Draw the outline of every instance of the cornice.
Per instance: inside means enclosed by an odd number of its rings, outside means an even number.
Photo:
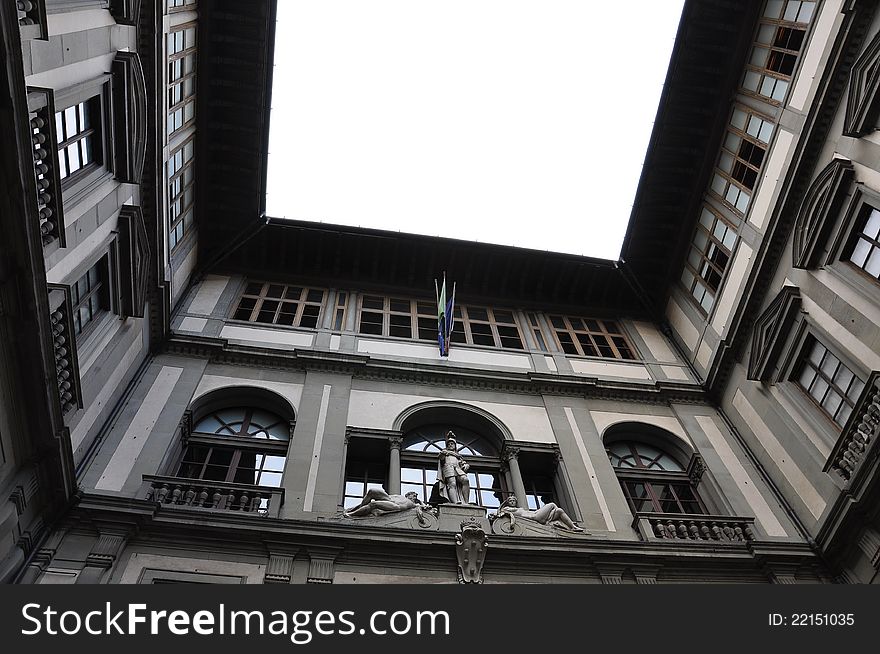
[[[518,372],[487,370],[380,359],[373,356],[311,349],[295,349],[285,350],[235,345],[222,338],[175,335],[166,343],[165,353],[208,359],[212,363],[260,367],[266,369],[309,371],[316,370],[350,375],[355,379],[449,387],[532,395],[556,395],[589,398],[633,401],[663,405],[672,403],[705,404],[707,400],[704,390],[696,384],[662,381],[646,384],[606,380],[596,377],[551,374],[539,372]]]
[[[424,560],[426,547],[448,548],[452,557],[453,532],[368,526],[362,521],[355,524],[318,518],[314,520],[272,518],[236,512],[211,512],[183,507],[165,507],[143,500],[86,493],[67,518],[92,523],[111,523],[120,527],[129,524],[137,530],[137,541],[148,543],[160,542],[164,548],[183,549],[189,546],[208,550],[258,553],[283,544],[287,550],[320,547],[341,549],[347,561],[368,560],[381,551],[399,561],[412,557]],[[820,561],[806,544],[795,542],[776,542],[722,543],[716,542],[623,540],[594,535],[575,538],[562,538],[492,535],[492,549],[496,554],[521,559],[527,553],[540,563],[542,559],[561,558],[588,563],[595,557],[640,563],[650,560],[673,559],[681,563],[710,563],[720,567],[753,561],[760,556],[772,556],[775,560]]]

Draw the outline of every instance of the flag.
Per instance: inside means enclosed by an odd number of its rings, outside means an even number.
[[[454,323],[454,306],[455,286],[454,284],[451,298],[447,302],[447,294],[445,272],[442,284],[439,288],[435,278],[435,293],[437,300],[438,336],[438,344],[441,356],[448,356],[449,347]]]

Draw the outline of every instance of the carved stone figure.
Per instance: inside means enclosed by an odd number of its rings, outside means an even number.
[[[345,517],[359,517],[378,516],[390,513],[394,513],[422,507],[422,503],[416,492],[409,492],[404,495],[390,495],[383,488],[367,490],[362,502],[356,506],[344,511]]]
[[[458,562],[458,575],[459,583],[466,584],[479,584],[483,583],[482,574],[482,569],[488,545],[488,539],[479,521],[475,518],[468,518],[460,523],[461,532],[455,535],[456,551]]]
[[[446,446],[439,454],[437,480],[438,478],[440,496],[450,503],[469,504],[470,490],[467,474],[469,465],[458,451],[458,445],[453,432],[449,431],[446,435]]]
[[[536,510],[531,510],[519,507],[516,497],[510,496],[499,508],[495,519],[508,518],[512,527],[515,523],[516,517],[534,521],[547,526],[583,533],[584,529],[576,525],[564,511],[554,503],[548,503]]]

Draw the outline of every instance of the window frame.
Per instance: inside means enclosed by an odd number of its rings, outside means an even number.
[[[164,39],[166,75],[165,102],[165,135],[169,141],[187,127],[195,123],[197,104],[196,100],[197,88],[196,82],[198,63],[197,49],[198,45],[198,29],[196,20],[179,25],[174,25],[163,35]],[[179,32],[183,34],[183,49],[172,53],[169,41]],[[180,77],[175,77],[172,73],[173,68],[179,60],[182,71]],[[181,100],[172,104],[174,89],[180,86]],[[181,111],[181,124],[171,127],[174,123],[172,118],[177,111]],[[185,94],[185,84],[186,80],[192,80],[192,92],[189,96]],[[186,32],[193,29],[193,44],[187,44]],[[187,104],[192,104],[192,115],[188,120],[186,116],[186,108]],[[191,58],[192,68],[191,72],[185,72],[187,58]]]
[[[849,223],[848,234],[839,257],[841,261],[863,278],[876,285],[880,283],[880,271],[876,276],[865,267],[872,256],[880,257],[880,232],[873,237],[868,236],[865,231],[869,220],[874,211],[880,221],[880,203],[874,198],[867,198],[861,197],[852,219]],[[865,265],[860,265],[852,259],[856,245],[863,240],[869,243],[869,252],[865,259]]]
[[[257,405],[236,405],[229,403],[206,412],[193,422],[193,427],[182,441],[180,451],[174,463],[172,476],[176,478],[196,480],[208,485],[213,482],[273,488],[282,488],[288,460],[288,454],[292,438],[290,433],[292,429],[290,421],[274,411]],[[197,431],[196,428],[201,421],[224,410],[230,410],[240,408],[245,409],[244,416],[248,424],[255,411],[262,411],[277,417],[278,421],[272,424],[282,423],[288,428],[288,436],[286,440],[214,433]],[[238,482],[233,479],[238,472],[242,452],[254,452],[259,455],[283,457],[284,460],[281,471],[265,470],[261,467],[259,472],[280,472],[278,486],[260,483]],[[209,447],[209,454],[201,464],[200,475],[204,475],[206,469],[209,464],[210,456],[215,448],[232,450],[233,454],[226,470],[226,478],[222,480],[206,479],[202,476],[194,477],[189,476],[185,477],[181,474],[185,465],[194,465],[198,462],[186,462],[187,455],[191,447]]]
[[[92,134],[96,137],[92,144],[92,162],[76,171],[60,178],[62,206],[66,209],[76,204],[98,185],[114,174],[113,139],[113,114],[112,93],[113,75],[108,73],[56,92],[55,97],[56,127],[58,114],[63,114],[67,109],[85,103],[90,103],[93,111],[97,109],[99,116],[91,116]],[[61,173],[61,161],[64,156],[59,148],[61,142],[53,144],[58,152],[59,170],[59,178]],[[59,133],[56,138],[62,138]]]
[[[731,262],[734,258],[740,238],[734,223],[721,212],[709,203],[704,201],[701,206],[700,216],[689,244],[688,254],[679,281],[686,290],[686,294],[702,315],[709,316],[714,308],[717,300],[722,291]],[[695,268],[692,259],[695,252],[701,264],[706,263],[720,276],[716,289],[711,289],[706,278]],[[727,253],[727,259],[723,266],[720,270],[716,262],[707,257],[707,248],[713,245],[723,253]],[[723,224],[726,229],[725,235],[720,241],[715,232],[719,223]],[[694,293],[697,284],[702,284],[706,291],[700,300]],[[701,249],[697,244],[697,240],[701,230],[705,233],[706,242]],[[712,219],[712,229],[707,228],[702,219],[708,213]],[[729,250],[724,241],[728,234],[733,234],[733,242]],[[707,308],[702,304],[709,293],[713,297],[710,304]],[[689,274],[692,278],[688,283],[685,278]]]
[[[641,356],[633,341],[626,332],[623,324],[616,320],[610,319],[575,316],[559,313],[561,314],[546,314],[556,346],[567,356],[574,356],[607,361],[641,361]],[[611,357],[607,357],[600,354],[585,354],[582,344],[575,334],[585,334],[589,336],[595,350],[600,353],[601,349],[597,345],[594,336],[604,336],[611,345],[615,355]],[[575,354],[567,353],[559,337],[560,329],[554,323],[554,318],[561,318],[566,326],[563,331],[568,334],[579,353]],[[631,359],[619,355],[619,346],[614,342],[613,337],[623,338],[632,355]],[[576,330],[571,323],[571,319],[579,320],[587,326],[587,330]],[[596,332],[589,330],[588,322],[595,322],[601,326],[600,331]],[[611,333],[604,324],[608,322],[615,324],[618,328],[618,333]]]
[[[101,322],[105,314],[113,313],[114,308],[113,297],[114,285],[112,281],[110,258],[110,253],[105,253],[70,285],[71,293],[71,302],[73,313],[71,317],[74,335],[78,342],[85,343]],[[83,325],[79,324],[79,313],[85,302],[98,293],[99,311],[93,312],[91,318]],[[84,297],[80,295],[79,284],[84,278],[88,278],[94,268],[99,268],[97,272],[97,287],[88,289]]]
[[[290,284],[278,282],[245,279],[230,312],[230,319],[252,325],[261,325],[285,328],[311,330],[321,329],[328,301],[331,294],[329,289],[301,284]],[[298,306],[291,325],[275,322],[282,315],[281,308],[285,302],[294,303]],[[267,300],[279,302],[274,313],[274,321],[270,323],[257,320],[262,310],[263,303]],[[306,306],[319,306],[315,327],[301,325]],[[254,306],[251,310],[250,318],[245,319],[236,317],[244,299],[256,299]],[[287,288],[300,288],[299,299],[286,298]],[[308,300],[308,294],[313,291],[318,291],[322,293],[322,299],[320,303]],[[266,294],[271,286],[282,286],[281,295],[271,297]],[[260,295],[248,293],[248,287],[253,284],[261,284]]]
[[[845,402],[851,406],[847,419],[863,393],[868,376],[863,369],[853,365],[849,358],[841,355],[833,340],[809,326],[804,325],[792,349],[791,359],[786,368],[787,372],[784,379],[791,382],[793,387],[797,389],[799,397],[805,400],[805,405],[825,418],[825,424],[833,428],[837,435],[842,430],[847,421],[838,422],[807,388],[799,381],[802,371],[813,345],[817,344],[824,348],[827,354],[832,356],[853,375],[853,379],[848,386],[847,391],[856,378],[861,382],[861,388],[858,394],[851,398],[845,393],[839,393],[842,399],[841,405]],[[828,341],[832,341],[832,346],[827,345]],[[835,411],[839,411],[840,405]],[[851,403],[846,401],[852,399]]]
[[[165,199],[166,203],[169,251],[174,252],[187,240],[187,236],[192,232],[195,220],[194,206],[195,202],[195,168],[194,164],[195,156],[195,136],[191,135],[174,148],[169,150],[169,154],[163,165],[166,193]],[[175,170],[172,174],[169,167],[179,152],[181,156],[180,168],[174,162]],[[181,208],[172,214],[172,209],[179,200]],[[180,181],[180,191],[174,191],[174,183]],[[175,236],[178,225],[182,226],[180,236]],[[187,192],[190,196],[190,202],[186,204]],[[187,170],[191,179],[186,182]],[[187,147],[191,154],[187,157]]]
[[[776,130],[776,123],[771,117],[741,103],[734,103],[729,116],[709,186],[708,194],[730,209],[739,216],[745,217],[760,186],[762,169],[767,160],[771,142]],[[741,156],[744,142],[762,151],[761,162],[757,165]],[[754,180],[751,186],[744,180],[737,177],[734,172],[738,166],[754,174]],[[730,195],[731,187],[735,187],[738,192],[735,200],[731,200]],[[737,114],[744,114],[743,126],[737,125]],[[735,150],[731,149],[731,139],[740,139]],[[730,159],[730,170],[726,169],[723,163],[726,157]],[[766,141],[762,140],[762,135],[769,125],[769,132]],[[747,199],[743,207],[738,206],[743,194]],[[759,122],[753,135],[753,120]],[[723,191],[715,186],[723,186]]]
[[[620,485],[621,490],[633,515],[648,513],[688,515],[711,515],[711,509],[698,491],[698,485],[689,473],[693,466],[695,454],[691,458],[689,465],[683,465],[678,457],[668,449],[656,444],[636,438],[627,439],[623,438],[604,444],[609,458],[609,462]],[[675,471],[649,468],[642,465],[626,468],[616,466],[611,459],[610,447],[618,443],[623,443],[629,446],[637,462],[641,464],[641,459],[633,446],[642,444],[673,460],[680,469]],[[694,499],[688,503],[696,503],[702,513],[694,513],[682,510],[682,502],[674,487],[680,485],[687,485]],[[651,500],[651,510],[637,509],[628,484],[642,483],[648,497],[638,498],[640,501]],[[654,485],[661,485],[671,490],[679,510],[673,511],[664,511],[662,502],[670,500],[664,500],[655,493]]]

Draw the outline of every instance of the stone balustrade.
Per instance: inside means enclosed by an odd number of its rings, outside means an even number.
[[[72,327],[71,318],[72,309],[70,303],[68,294],[64,287],[49,287],[50,322],[56,370],[58,393],[62,414],[69,412],[81,406],[79,386],[79,379],[75,343]]]
[[[44,247],[58,241],[63,248],[64,242],[61,191],[55,130],[54,104],[51,90],[31,88],[28,95],[30,133],[33,147],[33,161],[37,195],[36,202],[40,223],[41,234]]]
[[[36,38],[47,40],[47,24],[45,0],[11,0],[16,5],[21,36],[23,40]]]
[[[861,465],[868,457],[880,435],[880,372],[874,371],[870,377],[849,419],[844,427],[840,437],[825,466],[825,470],[833,470],[850,482]]]
[[[279,488],[161,476],[144,476],[145,499],[163,505],[189,507],[222,511],[240,512],[273,517],[278,517],[283,500],[284,490]]]
[[[635,526],[645,540],[680,540],[734,542],[743,542],[755,540],[754,518],[707,515],[641,513],[636,515]]]

